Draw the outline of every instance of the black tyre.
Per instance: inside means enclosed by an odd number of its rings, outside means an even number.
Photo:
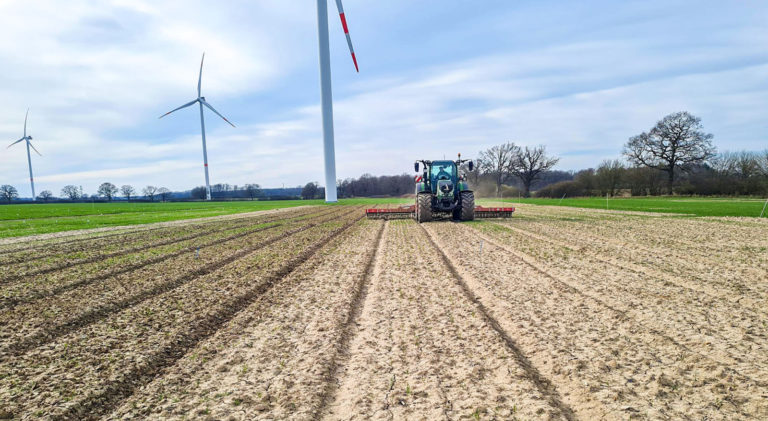
[[[416,208],[416,218],[418,223],[424,222],[428,222],[432,220],[432,194],[428,193],[417,193]]]
[[[469,221],[474,220],[474,207],[475,209],[474,200],[474,196],[473,192],[461,192],[461,213],[460,219],[463,221]]]

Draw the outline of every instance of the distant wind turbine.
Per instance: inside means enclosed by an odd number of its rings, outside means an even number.
[[[197,91],[199,96],[194,100],[168,112],[158,118],[162,118],[178,110],[188,107],[197,103],[199,104],[202,136],[202,140],[206,188],[206,200],[211,200],[211,191],[209,179],[208,164],[206,144],[205,128],[203,106],[208,108],[233,127],[236,127],[230,121],[212,107],[201,94],[201,82],[203,65],[205,53],[204,52],[201,61]]]
[[[321,84],[321,100],[323,132],[325,176],[325,202],[337,202],[335,159],[335,154],[333,120],[331,74],[330,65],[329,36],[327,16],[327,0],[317,0],[320,78]],[[346,19],[341,0],[335,0],[352,59],[358,73],[359,69],[349,33]]]
[[[28,108],[25,116],[24,129],[24,133],[23,137],[9,145],[8,148],[22,141],[26,141],[29,173],[31,186],[32,198],[34,200],[36,200],[35,190],[34,185],[33,172],[31,163],[31,159],[30,148],[32,148],[38,155],[42,156],[36,148],[31,144],[32,136],[27,136],[27,126],[28,114],[29,110]]]

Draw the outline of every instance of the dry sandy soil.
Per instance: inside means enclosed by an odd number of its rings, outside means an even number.
[[[485,420],[768,419],[768,223],[757,219],[701,218],[522,205],[513,219],[464,222],[364,221],[361,207],[310,207],[208,220],[20,241],[0,249],[0,419],[198,419],[392,420],[477,419]]]

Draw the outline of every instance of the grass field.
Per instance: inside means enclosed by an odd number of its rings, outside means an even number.
[[[503,199],[504,202],[517,203],[526,203],[542,205],[575,207],[632,211],[674,213],[698,216],[725,216],[758,217],[765,203],[765,199],[747,198],[702,198],[680,197],[637,197],[633,198],[612,198],[607,200],[603,198],[576,198],[554,199],[537,198],[521,199]]]
[[[130,203],[123,202],[103,203],[67,203],[10,205],[0,206],[0,238],[30,235],[82,229],[141,224],[224,215],[307,205],[324,205],[323,200],[292,200],[290,201],[260,201],[206,202]],[[338,204],[357,205],[381,203],[397,203],[411,200],[405,199],[344,199]]]

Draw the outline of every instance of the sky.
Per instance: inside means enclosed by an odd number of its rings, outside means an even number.
[[[629,137],[650,129],[662,116],[684,109],[699,117],[720,151],[768,149],[768,1],[567,1],[345,0],[344,7],[361,71],[356,74],[333,1],[328,4],[338,178],[409,172],[414,160],[461,156],[472,159],[482,150],[504,142],[545,147],[561,159],[556,169],[573,170],[597,166],[601,160],[617,158]],[[294,186],[323,179],[316,2],[312,0],[172,1],[118,0],[0,1],[0,140],[9,144],[22,136],[25,111],[30,108],[28,131],[42,156],[32,155],[37,191],[50,190],[57,196],[64,185],[75,184],[92,194],[103,181],[140,187],[151,184],[180,191],[204,184],[198,109],[190,107],[158,120],[161,114],[194,99],[201,54],[206,53],[202,90],[209,103],[237,125],[234,129],[210,112],[205,113],[211,183],[258,183],[265,187]],[[22,143],[0,151],[0,184],[14,184],[23,198],[30,195],[25,148]]]

